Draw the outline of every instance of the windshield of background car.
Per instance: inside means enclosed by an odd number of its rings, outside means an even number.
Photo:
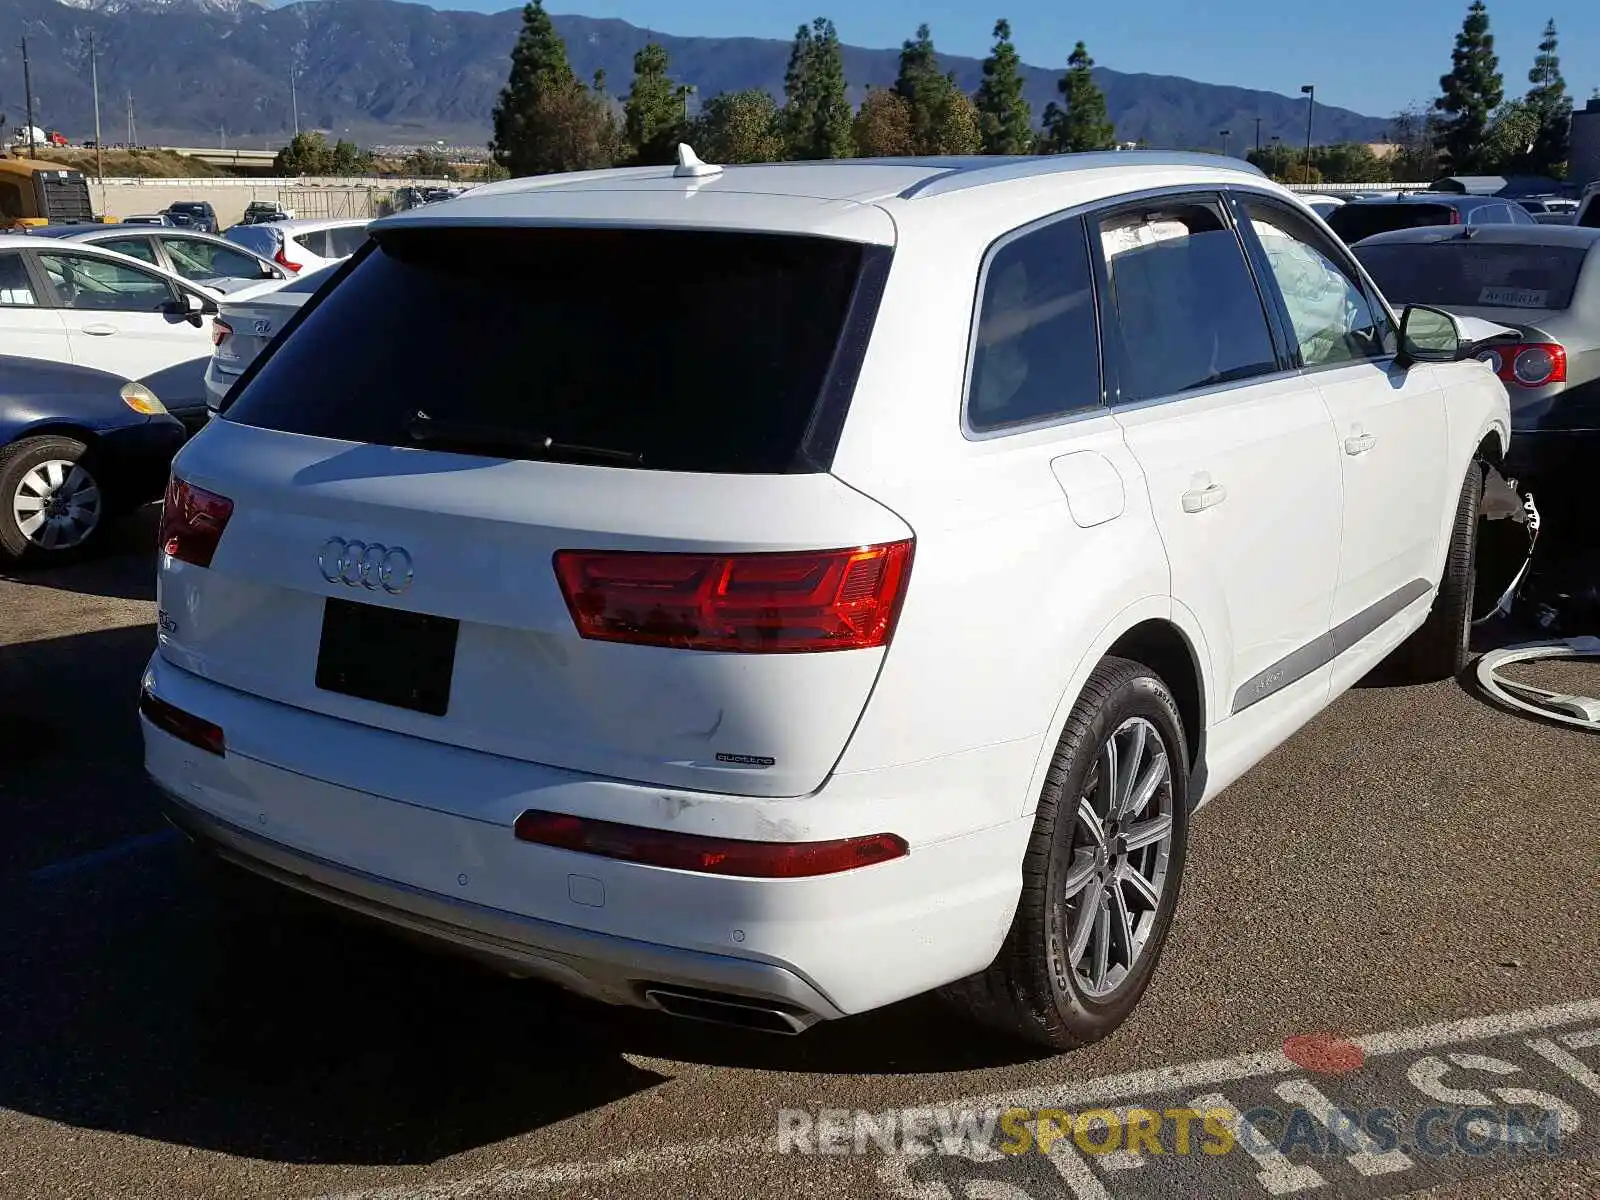
[[[637,467],[669,471],[768,473],[814,470],[803,453],[863,265],[866,250],[855,243],[805,236],[613,229],[392,230],[269,357],[224,414],[230,421],[299,434],[371,444],[413,446],[419,411],[433,423],[496,431],[495,457],[551,457],[519,442],[553,441],[638,456]]]
[[[1584,247],[1479,242],[1467,238],[1421,244],[1384,244],[1355,247],[1354,252],[1391,303],[1462,307],[1525,308],[1543,310],[1563,310],[1570,305],[1587,251]]]
[[[1398,229],[1450,224],[1456,210],[1448,205],[1421,203],[1351,203],[1343,206],[1325,218],[1328,225],[1349,245],[1376,234]]]

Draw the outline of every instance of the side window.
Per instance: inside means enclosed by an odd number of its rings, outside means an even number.
[[[96,243],[106,249],[121,253],[155,265],[157,262],[154,250],[147,238],[125,238],[104,240]]]
[[[365,226],[353,226],[332,229],[327,232],[328,257],[347,257],[356,253],[367,240],[368,234]]]
[[[60,254],[40,254],[39,260],[55,292],[58,304],[76,310],[134,312],[156,312],[175,297],[173,290],[161,277],[129,265],[87,256]]]
[[[326,231],[317,230],[288,235],[307,252],[318,257],[334,257],[328,247],[328,240]]]
[[[176,272],[184,278],[198,280],[222,278],[251,279],[267,278],[268,274],[258,261],[247,255],[217,244],[193,238],[164,238],[164,244]]]
[[[1262,301],[1238,240],[1216,201],[1175,201],[1119,211],[1098,220],[1096,228],[1109,282],[1114,333],[1122,348],[1119,369],[1120,399],[1124,402],[1147,400],[1272,373],[1280,368]]]
[[[985,270],[967,404],[967,422],[975,432],[1037,422],[1099,405],[1102,395],[1091,264],[1081,219],[1063,219],[1011,240],[994,252]]]
[[[1281,296],[1304,367],[1314,367],[1377,358],[1392,352],[1388,318],[1370,300],[1356,275],[1344,264],[1321,234],[1307,221],[1281,207],[1253,199],[1241,201],[1264,252],[1272,278]]]
[[[0,182],[0,216],[10,221],[21,219],[24,214],[21,188],[16,184],[8,182]]]
[[[0,254],[0,306],[17,307],[29,307],[38,305],[26,267],[19,253]]]

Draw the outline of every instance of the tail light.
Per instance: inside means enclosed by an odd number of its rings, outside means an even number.
[[[219,756],[225,755],[225,742],[223,730],[218,726],[193,715],[155,696],[149,687],[141,687],[138,707],[140,712],[151,724],[185,743]]]
[[[160,545],[167,556],[199,567],[209,567],[233,508],[232,500],[189,484],[174,475],[170,478],[164,499],[159,536]]]
[[[291,274],[297,274],[301,269],[301,265],[288,259],[286,255],[286,243],[281,240],[272,260],[284,268]]]
[[[562,550],[553,559],[559,582],[580,636],[590,639],[699,650],[770,653],[872,648],[887,644],[892,634],[909,576],[913,543],[908,541],[820,552],[719,555]]]
[[[1485,352],[1481,357],[1504,383],[1529,388],[1537,388],[1567,381],[1567,355],[1563,346],[1557,343],[1538,342],[1510,345]]]
[[[212,340],[214,347],[219,347],[225,340],[233,335],[233,328],[219,317],[212,320]]]
[[[514,829],[517,840],[628,862],[715,875],[781,879],[811,877],[832,874],[906,857],[910,849],[904,839],[890,833],[818,842],[780,843],[755,842],[669,832],[540,811],[525,811],[515,820]]]

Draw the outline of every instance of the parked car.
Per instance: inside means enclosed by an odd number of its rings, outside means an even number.
[[[1444,225],[1535,224],[1531,215],[1516,202],[1497,197],[1439,192],[1414,192],[1378,199],[1352,200],[1324,218],[1347,244],[1353,245],[1367,237],[1394,229]]]
[[[226,237],[297,274],[305,270],[314,270],[341,261],[354,253],[366,240],[367,221],[363,219],[323,219],[282,221],[235,226],[228,230]]]
[[[1585,190],[1573,223],[1581,227],[1600,227],[1600,185],[1590,184]]]
[[[1545,196],[1520,198],[1517,202],[1533,216],[1556,214],[1570,217],[1576,214],[1579,204],[1578,200],[1565,197]]]
[[[787,1032],[944,986],[984,1021],[1060,1049],[1102,1038],[1126,1019],[1154,973],[1177,903],[1191,814],[1391,654],[1397,678],[1447,679],[1465,665],[1483,458],[1501,452],[1509,423],[1506,390],[1476,355],[1505,329],[1414,306],[1397,318],[1348,250],[1285,189],[1221,155],[1141,154],[708,166],[683,149],[678,166],[503,183],[382,220],[334,287],[321,289],[175,462],[163,519],[158,606],[166,618],[141,688],[146,762],[176,824],[227,858],[286,883],[608,1001]]]
[[[86,548],[113,519],[161,496],[173,455],[184,441],[184,427],[167,413],[159,397],[144,385],[92,368],[7,355],[0,357],[0,562],[59,557]]]
[[[105,247],[168,270],[223,296],[268,281],[284,281],[293,277],[289,270],[231,240],[181,229],[142,229],[130,232],[115,224],[47,226],[30,231],[36,236],[49,236]]]
[[[208,404],[213,413],[220,410],[229,391],[242,374],[289,320],[339,268],[338,263],[303,275],[280,286],[249,290],[222,304],[218,315],[212,318],[213,353],[205,377]]]
[[[183,223],[199,232],[214,234],[219,233],[219,223],[213,206],[207,201],[179,201],[169,205],[164,213],[176,223],[182,217]]]
[[[1299,198],[1314,210],[1317,214],[1325,219],[1335,210],[1347,202],[1347,198],[1314,193],[1300,193]]]
[[[1470,230],[1427,229],[1392,232],[1363,241],[1354,251],[1387,295],[1399,301],[1431,305],[1462,316],[1477,317],[1517,329],[1518,344],[1486,351],[1484,356],[1510,391],[1513,441],[1507,468],[1539,492],[1571,493],[1578,484],[1589,488],[1600,463],[1600,229],[1556,226],[1502,227]],[[1593,521],[1591,504],[1577,519]]]
[[[20,356],[92,367],[145,383],[161,396],[167,409],[193,428],[206,421],[204,375],[211,349],[206,319],[217,312],[216,295],[168,271],[93,244],[44,241],[30,234],[0,236],[0,336],[7,351]]]
[[[128,225],[155,225],[167,227],[173,227],[175,223],[167,214],[139,214],[125,217],[118,219],[117,223]]]
[[[272,202],[253,201],[246,206],[239,224],[244,225],[284,221],[293,219],[294,214]]]

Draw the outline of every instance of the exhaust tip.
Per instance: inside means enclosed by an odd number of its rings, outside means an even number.
[[[739,996],[679,988],[648,986],[643,991],[644,999],[654,1007],[673,1016],[726,1026],[791,1036],[801,1033],[818,1020],[812,1014],[774,1002]]]

